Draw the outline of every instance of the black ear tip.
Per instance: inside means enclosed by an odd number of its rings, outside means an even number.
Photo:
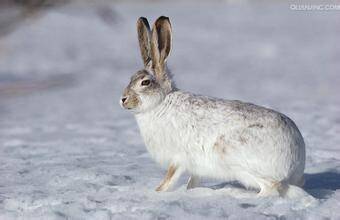
[[[138,25],[143,24],[148,28],[149,28],[149,24],[147,18],[143,17],[140,17],[137,21],[137,23]]]
[[[156,20],[161,21],[168,20],[169,22],[169,17],[165,16],[161,16]]]
[[[161,25],[162,27],[165,23],[166,24],[170,25],[171,28],[171,23],[169,17],[163,16],[161,16],[156,20],[154,26],[155,24],[156,28],[161,28]]]
[[[147,22],[147,18],[143,17],[139,17],[138,21]]]

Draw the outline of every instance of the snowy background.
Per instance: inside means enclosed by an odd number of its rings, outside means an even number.
[[[340,11],[317,12],[291,11],[288,3],[281,2],[236,4],[232,2],[206,3],[124,3],[108,4],[103,2],[99,5],[70,4],[44,10],[20,22],[13,24],[7,19],[17,14],[15,10],[0,10],[0,39],[0,219],[208,219],[340,219],[340,52]],[[170,16],[173,26],[174,37],[173,50],[169,62],[179,88],[202,94],[257,103],[283,112],[296,122],[304,136],[307,148],[306,179],[305,190],[318,199],[319,203],[305,208],[300,202],[278,198],[239,198],[237,186],[206,179],[201,187],[189,191],[185,191],[186,175],[182,178],[174,192],[157,193],[153,191],[166,172],[152,161],[143,143],[132,115],[120,108],[118,100],[131,75],[142,66],[138,50],[135,24],[138,16],[147,16],[152,21],[160,15]]]

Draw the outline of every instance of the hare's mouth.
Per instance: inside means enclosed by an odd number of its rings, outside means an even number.
[[[125,97],[121,99],[121,106],[124,108],[129,110],[137,108],[139,106],[140,102],[137,96],[127,96],[129,97]]]
[[[135,108],[131,106],[127,103],[122,103],[124,102],[120,101],[120,105],[123,109],[130,110],[134,109]]]
[[[120,104],[123,109],[130,110],[133,108],[131,107],[126,106],[122,103]]]

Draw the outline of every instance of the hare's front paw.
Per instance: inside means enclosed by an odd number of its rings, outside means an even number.
[[[180,168],[176,166],[172,165],[170,165],[167,172],[165,177],[160,184],[156,189],[157,192],[166,191],[167,191],[176,183],[180,176],[183,172],[183,169]]]
[[[164,187],[163,184],[161,184],[154,190],[158,192],[167,191],[163,189],[165,188]]]

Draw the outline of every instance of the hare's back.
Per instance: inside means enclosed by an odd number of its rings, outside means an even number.
[[[188,93],[182,92],[177,92],[172,96],[175,96],[174,100],[177,100],[173,104],[175,103],[176,113],[184,113],[196,117],[202,121],[206,122],[206,120],[210,121],[215,124],[219,122],[223,122],[234,123],[241,125],[248,126],[248,124],[259,123],[267,124],[269,126],[276,126],[281,123],[285,121],[291,121],[288,117],[274,110],[260,106],[250,103],[244,102],[237,100],[229,100],[214,98],[206,96],[196,95]],[[193,118],[194,117],[186,116],[189,118]]]
[[[284,139],[287,141],[283,144],[291,145],[296,144],[300,145],[303,141],[302,137],[295,123],[287,116],[274,110],[257,105],[236,100],[226,100],[213,98],[205,96],[195,95],[188,93],[178,92],[175,104],[177,105],[175,113],[177,117],[181,118],[181,121],[186,124],[192,124],[197,132],[209,133],[213,136],[225,136],[230,138],[237,138],[242,143],[246,144],[265,143],[267,146],[274,143],[278,140]],[[241,137],[248,136],[248,141]]]

